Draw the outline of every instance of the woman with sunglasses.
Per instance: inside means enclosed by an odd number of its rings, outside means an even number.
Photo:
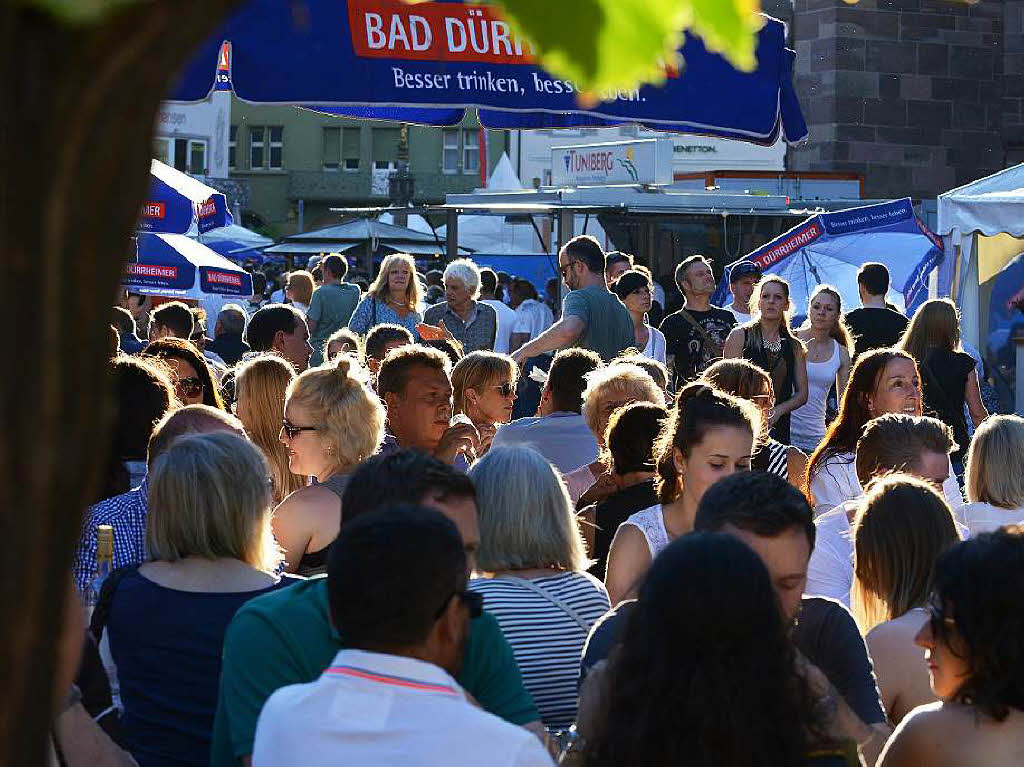
[[[383,441],[385,410],[362,370],[350,356],[340,355],[335,365],[309,369],[291,381],[287,388],[283,422],[279,436],[287,451],[290,471],[295,474],[314,477],[316,482],[291,494],[275,509],[273,523],[274,533],[284,552],[287,571],[306,576],[325,572],[328,548],[338,534],[342,514],[341,499],[350,474],[358,464],[375,453]]]
[[[516,397],[516,385],[518,374],[518,366],[509,356],[487,351],[474,351],[459,360],[452,370],[451,377],[455,414],[463,414],[470,419],[480,435],[480,455],[487,450],[498,426],[510,422],[513,407]]]
[[[661,331],[647,324],[646,319],[653,306],[652,283],[649,275],[637,269],[630,269],[622,274],[611,286],[611,291],[617,295],[624,305],[632,318],[637,349],[642,350],[642,354],[664,364],[666,363],[666,339]]]
[[[177,396],[183,405],[202,404],[224,410],[225,406],[208,364],[192,343],[178,338],[166,337],[149,343],[144,352],[144,356],[159,359],[166,364],[171,373]]]
[[[939,702],[916,708],[901,722],[881,755],[879,767],[998,767],[1021,764],[1024,751],[1024,529],[1018,526],[983,534],[954,546],[938,559],[935,570],[934,586],[928,607],[928,618],[916,635],[915,642],[924,649],[931,687]]]

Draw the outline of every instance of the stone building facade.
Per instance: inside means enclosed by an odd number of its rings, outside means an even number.
[[[1024,0],[983,0],[969,4],[961,0],[862,0],[852,5],[840,0],[774,0],[764,4],[765,10],[786,20],[797,55],[795,82],[810,132],[808,145],[789,150],[788,166],[791,170],[856,172],[865,176],[867,197],[930,197],[1024,159]]]

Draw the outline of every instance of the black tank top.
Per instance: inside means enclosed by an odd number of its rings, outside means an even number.
[[[764,348],[759,333],[753,333],[751,328],[744,328],[744,341],[743,356],[768,374],[772,380],[776,403],[783,402],[792,397],[795,387],[795,356],[792,339],[787,335],[780,333],[780,351],[776,354]],[[778,420],[770,433],[771,437],[788,446],[790,442],[790,415],[788,412]]]
[[[327,568],[327,558],[330,547],[329,545],[317,551],[304,553],[300,560],[296,574],[305,577],[325,573]],[[350,477],[349,473],[334,475],[324,482],[318,484],[332,491],[339,498],[339,505]]]

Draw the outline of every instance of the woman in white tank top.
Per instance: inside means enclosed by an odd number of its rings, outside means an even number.
[[[808,321],[796,334],[807,346],[807,361],[808,398],[806,403],[791,413],[791,444],[811,454],[824,437],[826,429],[826,408],[829,391],[834,383],[837,387],[837,394],[841,397],[849,377],[851,362],[849,350],[852,346],[852,340],[842,318],[840,294],[833,286],[819,285],[809,300]]]

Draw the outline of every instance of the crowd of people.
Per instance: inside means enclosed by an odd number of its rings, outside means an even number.
[[[424,276],[408,254],[389,255],[366,287],[347,281],[347,260],[336,253],[286,275],[279,300],[267,302],[265,275],[255,274],[253,298],[221,308],[211,327],[198,307],[132,295],[113,310],[110,379],[117,409],[107,471],[84,520],[72,570],[73,592],[53,744],[63,763],[166,765],[390,764],[599,765],[1002,765],[1021,762],[1024,740],[1024,418],[987,412],[977,364],[960,342],[958,309],[947,299],[927,300],[909,319],[885,301],[889,277],[883,264],[864,264],[857,276],[862,306],[845,313],[838,289],[820,284],[805,307],[794,307],[786,280],[745,262],[730,270],[731,306],[713,307],[714,265],[700,254],[683,259],[673,274],[682,306],[673,312],[645,266],[582,235],[561,248],[557,268],[568,291],[560,306],[546,303],[531,283],[460,259]],[[806,323],[790,326],[794,310],[806,311]]]

